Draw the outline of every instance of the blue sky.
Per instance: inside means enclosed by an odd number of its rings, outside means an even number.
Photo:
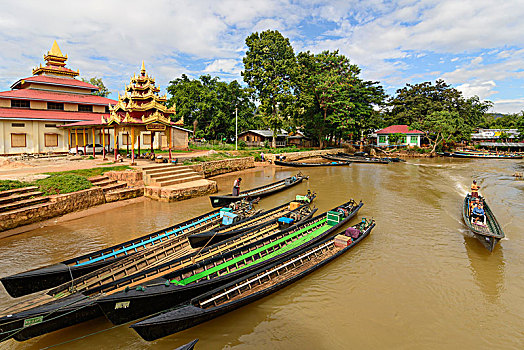
[[[191,77],[209,74],[227,81],[234,79],[241,81],[242,61],[245,51],[245,38],[253,32],[274,28],[290,39],[296,53],[307,50],[317,53],[323,50],[338,50],[361,67],[363,79],[379,80],[390,95],[407,83],[412,84],[442,78],[469,97],[475,95],[494,102],[494,112],[514,113],[524,110],[524,9],[522,1],[467,0],[463,1],[406,0],[394,1],[369,0],[365,1],[344,0],[328,1],[306,0],[302,1],[280,0],[238,1],[234,0],[150,1],[43,1],[26,0],[22,1],[3,1],[0,22],[0,89],[6,91],[15,80],[32,75],[30,70],[43,62],[43,57],[56,39],[64,54],[69,54],[68,67],[80,70],[82,77],[101,77],[112,92],[111,97],[116,98],[133,73],[138,73],[143,59],[149,74],[155,77],[158,84],[164,91],[170,81],[185,74]]]

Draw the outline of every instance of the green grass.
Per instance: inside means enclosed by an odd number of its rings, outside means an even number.
[[[0,180],[0,191],[4,191],[13,189],[26,187],[34,185],[32,184],[27,182],[23,182],[16,180]]]
[[[90,181],[85,177],[73,174],[56,174],[44,179],[40,179],[35,182],[35,185],[39,186],[39,190],[44,193],[44,195],[62,194],[74,192],[90,188],[92,185]]]
[[[111,171],[120,171],[124,170],[131,169],[131,167],[126,165],[119,165],[121,166],[102,167],[83,169],[72,170],[59,172],[52,172],[44,173],[52,176],[59,175],[77,175],[85,178],[89,178],[102,175],[106,172]]]

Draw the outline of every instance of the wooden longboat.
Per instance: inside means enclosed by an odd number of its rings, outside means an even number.
[[[243,199],[256,198],[262,198],[281,191],[291,187],[300,183],[305,179],[307,180],[309,176],[305,176],[300,173],[299,174],[259,187],[245,191],[241,191],[239,195],[235,197],[233,194],[210,196],[211,204],[214,207],[220,207],[229,205],[230,203],[238,201]]]
[[[18,297],[58,286],[69,281],[73,278],[77,278],[148,249],[168,240],[220,227],[220,208],[161,230],[106,248],[52,265],[31,270],[4,277],[0,279],[9,295],[13,297]],[[240,203],[234,212],[242,218],[247,216],[253,210],[250,202]]]
[[[505,237],[505,235],[499,223],[483,197],[479,196],[479,201],[483,204],[483,208],[485,213],[485,225],[479,225],[471,222],[471,207],[470,205],[472,197],[468,192],[463,203],[463,219],[465,224],[474,235],[491,253],[499,240]]]
[[[350,165],[351,162],[347,161],[336,161],[321,163],[315,163],[293,162],[287,162],[275,160],[273,164],[281,166],[298,167],[314,167],[335,166],[343,166]]]
[[[453,154],[452,152],[452,157],[459,158],[475,158],[496,159],[521,159],[524,157],[519,155],[518,155],[492,154],[473,153],[459,152],[454,152]]]
[[[225,226],[212,230],[187,236],[192,249],[217,243],[223,240],[237,235],[265,224],[270,221],[274,221],[282,217],[292,218],[295,224],[303,221],[312,217],[316,210],[310,208],[310,203],[315,197],[314,193],[307,196],[297,196],[298,200],[292,201],[253,216],[244,219],[238,222],[233,226]],[[302,203],[297,209],[291,209],[292,203]]]
[[[347,252],[369,235],[375,225],[374,220],[356,225],[360,231],[359,236],[346,246],[339,246],[335,243],[336,237],[330,237],[300,250],[290,255],[237,280],[191,299],[189,304],[146,319],[130,326],[144,339],[150,341],[187,329],[239,308],[273,293],[297,281]]]
[[[352,163],[363,163],[382,164],[386,164],[390,163],[390,161],[381,159],[379,158],[367,157],[356,157],[340,156],[322,155],[322,158],[329,160],[336,161],[348,161]]]
[[[335,208],[339,213],[340,222],[326,225],[326,215],[320,215],[300,224],[281,231],[277,223],[271,223],[206,248],[133,274],[123,272],[126,277],[117,279],[108,278],[104,272],[95,271],[71,282],[57,287],[38,297],[19,304],[0,315],[0,341],[11,338],[22,341],[92,319],[103,315],[101,309],[114,323],[122,323],[163,310],[212,288],[221,283],[226,283],[260,266],[270,263],[277,253],[287,254],[299,244],[308,244],[328,234],[345,223],[356,214],[363,204],[351,200]],[[199,274],[194,281],[190,283],[186,280]],[[187,286],[179,285],[188,282]],[[92,282],[87,286],[86,281]]]
[[[141,283],[142,288],[125,290],[103,297],[96,301],[108,319],[115,324],[122,324],[166,309],[184,302],[201,293],[233,280],[273,261],[289,254],[302,246],[306,246],[325,237],[336,230],[356,214],[363,204],[352,200],[325,213],[283,230],[278,230],[278,224],[268,224],[252,231],[267,231],[268,236],[220,255],[215,255],[196,264],[179,269],[172,273],[165,274],[156,280],[150,280],[148,285]]]

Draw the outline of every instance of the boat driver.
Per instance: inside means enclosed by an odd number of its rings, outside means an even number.
[[[472,219],[476,220],[474,221],[476,222],[481,221],[483,224],[484,220],[484,217],[485,213],[483,207],[481,203],[477,203],[473,208],[472,211]]]
[[[473,184],[471,186],[471,196],[475,198],[478,198],[478,191],[480,188],[480,186],[478,186],[476,180],[473,180]]]

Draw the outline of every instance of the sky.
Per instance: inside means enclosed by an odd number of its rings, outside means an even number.
[[[362,69],[361,78],[368,80],[379,81],[390,95],[406,85],[442,79],[463,92],[466,97],[476,96],[494,103],[492,112],[515,113],[524,110],[524,3],[520,0],[422,0],[418,1],[346,0],[265,0],[251,1],[227,0],[155,1],[117,0],[59,1],[26,0],[20,1],[0,0],[0,91],[8,90],[15,81],[32,75],[32,69],[44,62],[43,56],[56,40],[64,54],[68,55],[67,67],[80,70],[80,77],[100,77],[112,93],[109,97],[116,99],[134,73],[138,74],[143,60],[149,73],[164,92],[170,81],[184,74],[194,79],[206,73],[228,82],[235,79],[241,82],[242,60],[246,52],[245,38],[254,32],[276,29],[289,39],[296,53],[304,51],[319,53],[325,50],[338,50]]]

